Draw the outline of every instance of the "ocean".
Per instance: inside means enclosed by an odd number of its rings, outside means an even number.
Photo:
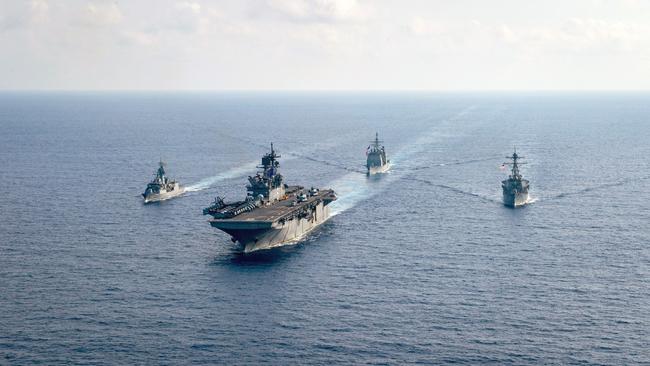
[[[534,93],[242,92],[238,93],[58,92],[0,92],[0,266],[0,364],[253,364],[371,364],[376,365],[433,364],[650,364],[650,196],[650,93]],[[333,217],[296,244],[246,255],[225,234],[209,226],[201,211],[218,195],[234,201],[245,197],[246,175],[251,175],[272,141],[280,156],[281,170],[287,184],[334,188],[340,199],[332,205]],[[514,148],[525,157],[521,172],[531,183],[532,203],[518,210],[502,206],[500,181],[507,176],[499,168]],[[145,206],[140,196],[161,158],[167,163],[168,174],[189,188],[183,197]],[[378,131],[392,165],[389,174],[367,178],[364,174],[365,150]]]

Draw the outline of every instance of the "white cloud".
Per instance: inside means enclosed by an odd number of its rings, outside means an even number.
[[[414,35],[419,36],[429,36],[435,34],[440,33],[440,29],[435,22],[426,20],[419,16],[413,17],[413,18],[408,26],[410,30]]]
[[[80,23],[89,26],[108,26],[120,23],[124,17],[116,3],[97,2],[99,3],[92,2],[87,4],[81,15]]]
[[[487,24],[476,21],[451,23],[437,20],[425,19],[417,15],[411,19],[407,27],[413,36],[428,38],[439,43],[446,40],[448,45],[459,48],[469,46],[484,46],[488,43],[500,43],[525,50],[536,50],[540,52],[551,51],[556,52],[560,51],[573,53],[592,50],[611,51],[634,51],[641,52],[650,51],[650,25],[589,18],[573,18],[552,24],[546,24],[542,26],[533,24],[529,25]]]
[[[27,27],[31,25],[35,25],[49,21],[49,6],[47,1],[45,0],[20,1],[0,0],[0,32],[3,31],[13,30]]]
[[[177,3],[177,7],[180,9],[185,9],[189,10],[195,14],[199,14],[201,11],[201,6],[199,3],[195,2],[184,1],[182,2]]]
[[[332,22],[362,20],[367,18],[369,14],[369,7],[360,5],[356,0],[266,0],[266,4],[270,12],[293,21],[320,22]]]
[[[562,52],[574,54],[584,52],[616,53],[629,52],[648,53],[650,49],[650,25],[586,18],[571,18],[561,23],[550,26],[536,26],[512,28],[502,25],[501,36],[504,41],[530,51],[543,52]]]
[[[35,23],[40,23],[49,21],[49,6],[47,0],[32,0],[30,5],[31,9],[31,21]]]
[[[138,46],[151,46],[159,42],[159,38],[155,35],[151,33],[139,31],[133,31],[127,30],[120,33],[123,38],[123,41],[128,44],[134,44]]]
[[[564,14],[574,14],[572,19],[547,10],[546,3],[521,5],[518,0],[498,0],[498,8],[474,0],[442,1],[411,1],[407,6],[395,0],[207,0],[141,0],[132,2],[108,0],[0,0],[0,88],[45,88],[49,87],[143,89],[170,88],[230,88],[437,89],[518,89],[599,87],[650,88],[650,26],[643,15],[648,3],[642,1],[576,0],[570,3],[551,0],[553,6],[567,5]]]

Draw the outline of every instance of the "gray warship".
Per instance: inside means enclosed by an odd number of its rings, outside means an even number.
[[[203,210],[203,214],[213,216],[209,221],[210,225],[225,232],[230,235],[233,242],[237,242],[242,246],[245,253],[271,248],[300,238],[329,218],[329,204],[337,199],[333,190],[327,189],[305,188],[301,186],[289,186],[284,184],[283,177],[278,171],[279,165],[278,156],[271,143],[271,151],[262,157],[260,169],[256,175],[248,177],[247,193],[246,200],[228,203],[218,196],[212,205]]]
[[[169,179],[166,175],[164,167],[165,163],[161,161],[159,163],[159,167],[154,178],[147,186],[143,194],[142,195],[145,203],[160,201],[172,198],[182,194],[186,189],[174,180]]]
[[[367,161],[366,165],[367,169],[367,174],[371,175],[388,171],[390,161],[386,159],[386,154],[384,146],[380,146],[381,142],[378,137],[378,133],[376,133],[376,137],[374,141],[371,141],[371,145],[368,146],[366,154],[367,154]]]
[[[523,158],[517,154],[516,149],[513,154],[514,155],[505,157],[513,161],[510,163],[504,163],[504,165],[512,165],[512,169],[508,179],[502,181],[503,199],[504,205],[510,207],[514,208],[525,205],[528,201],[529,197],[529,181],[523,178],[519,170],[519,165],[524,164],[517,161]]]

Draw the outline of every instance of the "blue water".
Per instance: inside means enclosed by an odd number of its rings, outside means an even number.
[[[650,364],[650,196],[650,122],[650,94],[553,94],[313,93],[309,94],[265,93],[94,93],[3,93],[0,102],[0,364],[407,364],[412,363],[455,364]],[[210,227],[200,212],[218,194],[232,200],[245,196],[245,179],[272,140],[282,156],[282,170],[288,183],[332,187],[340,194],[333,217],[299,244],[252,255],[242,255],[226,235]],[[500,165],[515,145],[528,162],[521,170],[531,182],[534,204],[513,211],[500,205]],[[144,206],[139,197],[161,158],[168,163],[168,172],[192,189],[181,198]],[[363,175],[364,151],[377,130],[383,138],[393,166],[389,175],[368,179]]]

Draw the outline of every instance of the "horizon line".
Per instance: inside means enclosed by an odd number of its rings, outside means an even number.
[[[442,89],[0,89],[0,93],[45,93],[50,92],[55,93],[59,92],[64,93],[100,93],[104,92],[109,93],[121,92],[138,93],[448,93],[452,94],[463,93],[649,93],[650,89],[450,89],[446,90]]]

